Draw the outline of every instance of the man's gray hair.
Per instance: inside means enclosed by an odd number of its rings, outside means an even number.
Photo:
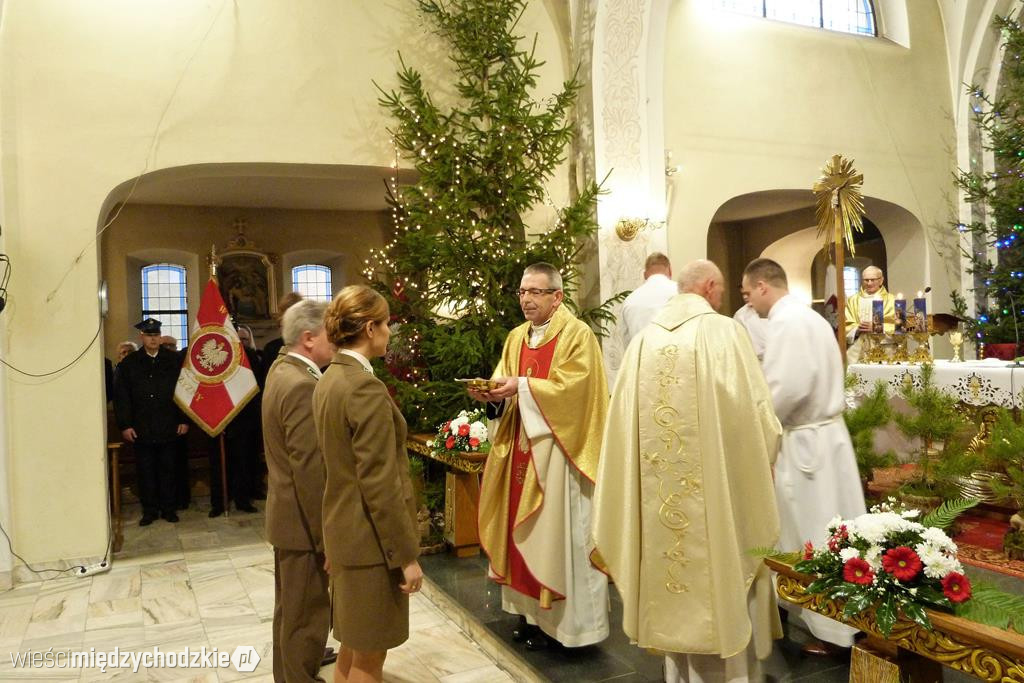
[[[298,342],[303,332],[308,331],[315,335],[319,334],[324,327],[324,316],[328,303],[304,299],[287,307],[282,317],[282,339],[285,347],[292,347]]]
[[[547,276],[550,288],[561,290],[563,286],[562,278],[559,270],[549,263],[543,262],[539,262],[530,265],[525,268],[523,275],[525,276],[535,274],[543,274]]]
[[[139,347],[138,348],[138,344],[133,341],[129,340],[125,340],[118,344],[118,349],[125,346],[131,347],[133,351],[137,351]]]
[[[721,272],[717,265],[708,260],[700,259],[687,264],[683,268],[680,273],[678,282],[681,290],[687,293],[693,293],[703,284],[709,280],[716,279],[721,280],[723,277]]]

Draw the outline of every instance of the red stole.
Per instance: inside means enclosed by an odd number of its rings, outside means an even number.
[[[508,535],[508,568],[507,585],[519,592],[539,600],[542,586],[531,573],[513,540],[513,529],[518,510],[527,469],[532,456],[530,444],[522,428],[521,417],[517,413],[516,434],[512,452],[509,500]],[[520,354],[518,376],[532,378],[546,379],[549,373],[552,359],[558,336],[536,349],[531,349],[524,340]]]

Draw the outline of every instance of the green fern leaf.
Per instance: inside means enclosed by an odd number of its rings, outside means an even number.
[[[1002,629],[1010,628],[1019,632],[1024,632],[1024,596],[1009,594],[986,582],[974,582],[972,586],[972,594],[969,600],[954,607],[954,613],[958,616],[973,621]]]
[[[975,499],[960,498],[945,501],[935,510],[929,513],[921,520],[921,524],[926,527],[936,527],[945,530],[950,528],[953,523],[962,513],[978,504],[981,500]]]

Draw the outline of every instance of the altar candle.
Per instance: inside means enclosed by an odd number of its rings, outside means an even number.
[[[906,301],[902,293],[898,293],[894,301],[894,312],[895,334],[901,334],[906,332],[906,313],[907,309],[906,305]]]
[[[918,291],[914,301],[914,327],[915,331],[924,333],[928,332],[928,328],[926,308],[926,300],[922,291]]]
[[[880,297],[876,296],[872,301],[872,331],[877,334],[882,334],[884,331],[883,320],[884,322],[884,302]]]

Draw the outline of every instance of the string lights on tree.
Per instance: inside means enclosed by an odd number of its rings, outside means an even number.
[[[956,180],[967,202],[985,207],[984,218],[954,225],[959,233],[972,236],[975,246],[962,250],[969,263],[968,272],[974,276],[977,313],[974,319],[966,319],[966,301],[959,292],[953,291],[953,311],[967,320],[966,325],[981,343],[1015,342],[1013,303],[1024,304],[1024,242],[1021,238],[1024,227],[1024,62],[1019,58],[1024,52],[1024,28],[1015,18],[997,17],[994,23],[1001,32],[1004,52],[997,98],[975,85],[968,89],[974,121],[981,133],[984,148],[993,153],[994,169],[988,172],[977,169],[977,161],[972,159],[972,169],[958,171]]]
[[[574,78],[565,82],[559,91],[542,99],[534,96],[542,63],[535,55],[536,41],[528,45],[515,31],[527,4],[526,0],[416,0],[417,12],[449,58],[456,97],[432,97],[417,70],[402,60],[395,89],[380,88],[380,105],[391,115],[396,174],[399,159],[417,170],[418,182],[400,187],[394,177],[388,184],[395,230],[393,239],[367,259],[363,274],[388,300],[397,329],[388,366],[396,398],[415,429],[428,430],[469,404],[463,387],[451,381],[456,377],[489,376],[509,329],[523,322],[516,293],[524,266],[537,261],[549,261],[562,271],[568,302],[579,283],[578,257],[585,241],[595,233],[594,208],[599,189],[594,182],[576,190],[570,203],[558,210],[553,226],[528,226],[524,217],[547,197],[546,185],[560,168],[574,136],[572,110],[581,84]],[[584,313],[599,321],[608,320],[607,306]]]

